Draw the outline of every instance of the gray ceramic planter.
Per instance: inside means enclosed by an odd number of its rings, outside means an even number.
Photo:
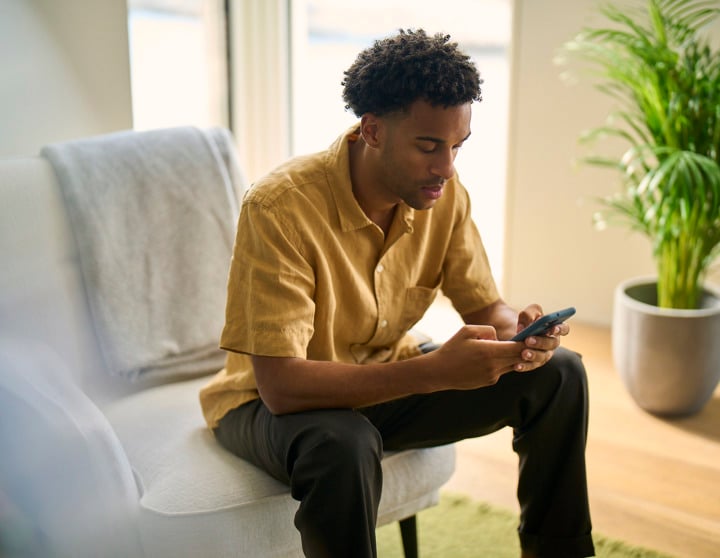
[[[612,331],[612,343],[614,363],[628,391],[639,406],[650,413],[671,416],[689,415],[699,412],[711,397],[720,379],[720,290],[706,286],[702,308],[697,310],[679,310],[659,308],[655,304],[657,299],[655,279],[646,277],[628,280],[616,287]]]

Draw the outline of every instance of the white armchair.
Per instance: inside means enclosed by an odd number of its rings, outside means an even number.
[[[292,525],[297,505],[286,486],[221,448],[204,424],[198,402],[198,389],[218,367],[176,374],[122,376],[111,372],[91,300],[94,286],[81,271],[82,255],[53,168],[43,156],[0,161],[0,256],[5,265],[0,281],[0,506],[10,517],[0,517],[0,553],[37,548],[39,555],[158,557],[231,556],[273,557],[302,556],[299,535]],[[378,524],[401,521],[408,557],[415,553],[414,515],[437,502],[439,490],[455,469],[453,446],[389,454],[383,461],[384,483]],[[232,155],[224,154],[226,176],[238,178]],[[146,140],[148,132],[127,132],[124,141]],[[141,155],[152,160],[164,156],[162,150]],[[173,312],[189,312],[179,299]],[[133,209],[119,206],[114,208],[120,215]],[[222,318],[223,307],[210,309]],[[136,257],[144,258],[143,248],[136,249]],[[224,284],[204,287],[225,290]],[[196,260],[181,265],[198,266]]]

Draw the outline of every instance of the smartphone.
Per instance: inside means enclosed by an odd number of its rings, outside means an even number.
[[[514,336],[510,341],[524,341],[528,336],[543,335],[547,333],[555,326],[563,322],[575,314],[577,312],[573,306],[565,309],[550,313],[542,316]]]

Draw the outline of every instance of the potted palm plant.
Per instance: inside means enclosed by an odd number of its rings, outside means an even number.
[[[621,224],[646,235],[651,243],[658,276],[627,280],[616,289],[612,331],[615,364],[631,394],[641,407],[656,414],[677,415],[698,412],[711,397],[720,379],[720,292],[705,282],[708,269],[720,252],[720,53],[711,47],[706,26],[720,14],[717,0],[641,0],[600,7],[608,27],[587,28],[563,47],[565,52],[589,64],[596,87],[619,103],[605,124],[583,135],[585,141],[611,135],[627,143],[627,149],[620,157],[590,156],[584,161],[619,171],[622,187],[618,193],[601,200],[604,209],[595,215],[596,225]]]

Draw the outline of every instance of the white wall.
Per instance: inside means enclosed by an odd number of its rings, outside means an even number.
[[[569,85],[559,77],[563,70],[552,62],[563,43],[570,39],[585,25],[598,22],[595,0],[545,0],[541,2],[514,0],[515,23],[512,63],[509,147],[506,245],[503,293],[506,300],[516,307],[538,301],[547,311],[573,305],[578,309],[577,320],[604,325],[611,322],[613,289],[618,282],[628,277],[655,273],[649,241],[638,235],[616,227],[599,232],[592,227],[592,214],[600,208],[594,199],[616,191],[619,186],[618,176],[609,171],[578,165],[576,159],[589,152],[576,142],[581,132],[601,124],[611,107],[610,101],[585,82]]]
[[[45,143],[104,133],[132,127],[132,116],[127,27],[126,0],[0,0],[0,157],[35,155]]]
[[[654,272],[648,241],[619,228],[598,232],[591,225],[591,215],[598,207],[592,199],[616,190],[618,183],[612,172],[576,166],[575,161],[582,152],[577,143],[580,132],[601,123],[610,106],[608,100],[585,83],[569,86],[560,79],[561,69],[552,62],[560,46],[594,17],[596,0],[515,0],[512,93],[510,113],[506,248],[503,295],[515,307],[538,301],[548,310],[574,304],[578,309],[578,320],[601,324],[610,323],[613,288],[623,278]],[[132,118],[126,0],[0,0],[0,157],[34,155],[45,143],[132,128]],[[274,11],[262,21],[283,21]],[[287,130],[279,132],[277,145],[283,145]],[[255,0],[250,5],[269,10],[265,3]],[[244,84],[236,71],[236,85]],[[711,278],[720,284],[719,271]],[[235,43],[236,53],[242,56],[242,49]],[[239,9],[236,15],[253,16]],[[719,23],[713,36],[720,37]],[[237,30],[243,21],[234,20]],[[273,34],[273,46],[280,40]],[[242,121],[234,123],[242,130]]]

